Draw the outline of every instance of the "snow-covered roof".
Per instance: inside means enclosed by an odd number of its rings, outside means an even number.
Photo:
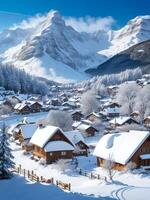
[[[142,154],[144,155],[140,155],[140,157],[142,160],[149,159],[150,159],[150,154]]]
[[[24,102],[20,103],[19,103],[15,105],[14,109],[16,110],[20,110],[24,108],[25,106],[29,106]]]
[[[149,119],[150,121],[150,116],[148,116],[144,118],[144,120]]]
[[[82,121],[83,124],[92,125],[94,123],[89,120],[85,119],[83,120]]]
[[[61,104],[64,106],[67,105],[69,106],[73,106],[72,107],[76,106],[75,102],[71,101],[68,101]]]
[[[75,121],[72,125],[72,127],[77,128],[81,123],[81,121]]]
[[[64,132],[64,134],[72,143],[74,145],[81,141],[84,142],[84,139],[81,133],[77,130],[72,130],[74,131],[70,131]]]
[[[148,131],[138,131],[132,130],[128,132],[116,133],[104,135],[99,141],[95,149],[93,154],[98,157],[108,160],[110,160],[110,158],[115,162],[125,165],[129,160],[143,143],[148,137],[150,134]]]
[[[38,127],[31,139],[30,142],[31,143],[40,147],[43,148],[53,135],[59,130],[62,132],[60,128],[59,127],[53,126],[47,125],[49,126],[42,127]]]
[[[111,124],[117,124],[122,125],[123,124],[130,119],[133,119],[131,117],[125,116],[122,116],[115,118],[111,120],[110,121]]]
[[[100,118],[100,117],[99,113],[93,112],[88,115],[86,116],[88,117],[92,115],[93,115],[98,118]]]
[[[71,151],[72,150],[73,152],[74,148],[71,144],[70,144],[64,141],[50,141],[52,142],[48,142],[48,144],[46,144],[45,148],[44,146],[44,151],[47,152],[62,151]]]
[[[114,113],[112,114],[116,113],[120,113],[120,108],[116,107],[113,108],[109,107],[104,110],[105,112],[111,114],[109,113]]]
[[[25,125],[21,125],[20,128],[22,133],[24,137],[24,139],[27,139],[32,137],[35,132],[37,128],[36,124],[23,124]]]
[[[91,125],[81,123],[77,128],[79,130],[84,131],[91,127]]]

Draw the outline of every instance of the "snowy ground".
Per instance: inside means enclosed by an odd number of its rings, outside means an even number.
[[[49,112],[37,112],[39,113],[24,114],[26,115],[12,114],[11,116],[3,117],[5,118],[0,118],[0,123],[4,122],[5,120],[6,125],[16,124],[17,123],[24,119],[26,117],[29,122],[34,122],[38,121],[38,120],[46,117],[48,113]]]
[[[68,193],[63,191],[56,187],[52,185],[35,183],[24,180],[24,178],[23,177],[15,176],[12,179],[8,180],[4,180],[0,182],[0,199],[5,200],[34,200],[32,199],[40,200],[42,199],[47,200],[51,200],[49,199],[56,200],[70,200],[71,198],[74,200],[95,200],[95,197],[93,196],[87,196],[75,193]],[[110,200],[112,199],[107,197],[105,198],[101,198],[99,199],[106,200]],[[5,192],[8,190],[9,190],[9,192]]]
[[[126,200],[124,199],[131,200],[148,200],[150,195],[150,174],[149,176],[146,174],[144,175],[136,173],[135,174],[128,172],[124,172],[116,173],[114,177],[114,183],[106,182],[103,180],[95,180],[79,175],[75,170],[73,165],[69,165],[69,168],[65,172],[60,169],[57,164],[54,164],[46,166],[40,165],[39,162],[36,162],[30,159],[30,156],[24,155],[22,150],[20,150],[20,147],[12,143],[13,152],[15,159],[16,164],[21,164],[25,169],[34,170],[36,174],[43,177],[48,178],[54,177],[54,180],[59,180],[63,181],[67,183],[71,182],[71,191],[74,192],[81,193],[85,195],[93,195],[96,197],[109,197],[115,199]],[[96,159],[92,156],[87,157],[78,157],[79,164],[78,168],[79,167],[85,170],[93,171],[103,176],[108,175],[104,169],[96,167]]]

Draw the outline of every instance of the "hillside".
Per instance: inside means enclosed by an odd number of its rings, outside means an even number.
[[[136,45],[135,45],[124,51],[114,56],[107,61],[100,65],[95,69],[88,69],[86,72],[92,75],[101,75],[105,74],[118,73],[126,70],[127,69],[134,69],[138,67],[140,67],[143,73],[150,73],[150,40],[148,40]]]

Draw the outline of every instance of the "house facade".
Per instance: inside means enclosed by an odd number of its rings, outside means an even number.
[[[146,169],[150,169],[150,133],[147,131],[135,131],[131,130],[133,131],[119,133],[109,134],[103,136],[98,143],[94,151],[94,154],[97,158],[97,165],[103,167],[105,167],[105,162],[110,159],[113,163],[113,168],[119,170],[123,170],[127,168],[129,162],[130,163],[135,163],[135,164],[137,168],[142,167]]]
[[[30,142],[33,146],[33,151],[32,151],[34,156],[45,159],[47,164],[49,164],[58,160],[59,159],[69,159],[73,158],[73,155],[74,147],[70,140],[64,135],[62,130],[57,127],[51,126],[39,126],[39,127],[34,134],[30,141]]]

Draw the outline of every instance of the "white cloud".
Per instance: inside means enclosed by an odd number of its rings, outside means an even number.
[[[38,24],[46,19],[46,18],[45,14],[44,16],[42,16],[38,14],[36,16],[28,18],[29,19],[24,20],[19,24],[15,24],[9,29],[23,28],[21,29],[35,28]]]
[[[66,24],[71,26],[76,30],[79,32],[86,32],[90,33],[95,32],[101,30],[110,30],[112,26],[115,22],[115,21],[111,16],[105,17],[104,18],[100,17],[95,18],[93,17],[88,16],[86,17],[77,18],[69,17],[65,18],[65,20]]]

